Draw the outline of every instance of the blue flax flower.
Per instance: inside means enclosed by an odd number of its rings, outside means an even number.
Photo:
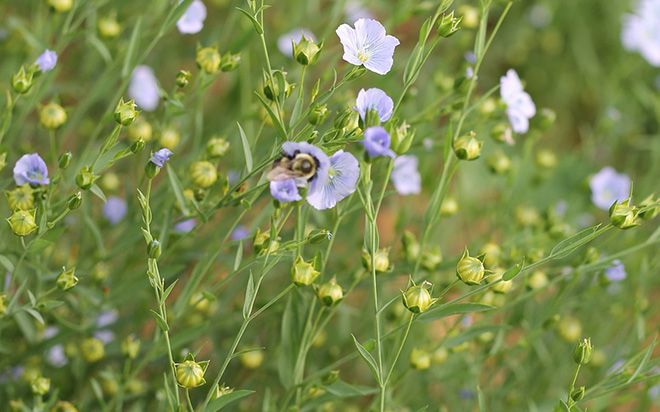
[[[207,16],[207,10],[204,4],[201,0],[193,0],[183,14],[176,23],[178,31],[183,34],[195,34],[203,30],[204,22]]]
[[[270,182],[270,191],[272,196],[277,200],[283,203],[293,202],[303,200],[299,193],[298,188],[296,184],[296,179],[290,179],[275,181]]]
[[[323,178],[319,177],[318,183],[313,191],[311,189],[307,196],[307,202],[317,210],[322,210],[335,207],[337,203],[354,192],[356,188],[360,172],[358,160],[351,154],[340,149],[330,157],[330,165],[327,172]]]
[[[364,133],[364,139],[362,143],[368,155],[372,158],[382,156],[395,157],[394,153],[390,148],[391,143],[389,134],[382,126],[374,126],[366,129]]]
[[[368,110],[375,110],[378,114],[380,121],[385,122],[391,118],[393,110],[393,101],[383,90],[376,88],[371,88],[366,90],[362,89],[359,91],[356,101],[356,108],[362,120],[365,121]]]
[[[375,20],[361,18],[355,22],[354,28],[347,24],[343,24],[338,27],[336,32],[344,48],[343,59],[349,63],[358,66],[364,65],[365,68],[375,73],[382,75],[386,74],[390,71],[393,64],[393,55],[395,47],[400,44],[399,40],[395,37],[387,34],[385,29],[381,23]]]
[[[170,149],[166,148],[163,148],[154,153],[150,159],[151,162],[157,166],[162,168],[169,159],[173,154],[173,153]]]
[[[41,72],[47,72],[53,70],[57,63],[58,57],[57,52],[47,49],[36,59],[35,63],[39,68]]]
[[[418,160],[416,156],[410,155],[403,155],[397,157],[394,161],[394,167],[392,173],[392,181],[397,192],[401,195],[410,195],[420,193],[421,189],[421,177],[418,168]]]
[[[127,212],[127,204],[125,200],[119,197],[115,196],[109,196],[107,200],[103,207],[103,214],[108,221],[113,225],[115,225],[123,219]]]
[[[158,106],[160,99],[160,93],[158,83],[155,75],[153,69],[148,66],[140,65],[135,68],[132,74],[128,90],[129,95],[141,109],[150,112],[155,110]]]
[[[23,155],[16,163],[13,170],[14,179],[17,185],[21,186],[27,183],[34,185],[45,185],[49,183],[48,170],[44,161],[37,153]]]

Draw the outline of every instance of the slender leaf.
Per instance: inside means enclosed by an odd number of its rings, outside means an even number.
[[[253,160],[250,147],[249,142],[241,125],[237,122],[243,147],[244,154],[247,172],[250,173],[253,168]]]

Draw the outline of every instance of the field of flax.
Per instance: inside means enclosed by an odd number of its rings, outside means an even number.
[[[6,195],[0,206],[5,221],[0,232],[0,411],[322,411],[553,411],[651,411],[660,409],[660,362],[658,358],[660,203],[660,0],[582,1],[531,0],[0,0],[0,186]]]

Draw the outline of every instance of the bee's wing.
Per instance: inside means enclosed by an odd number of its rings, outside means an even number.
[[[270,181],[280,181],[290,179],[292,178],[297,179],[301,177],[300,174],[293,171],[285,167],[280,164],[276,164],[267,174],[267,179]]]

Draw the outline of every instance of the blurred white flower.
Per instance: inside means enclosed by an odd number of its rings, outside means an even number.
[[[623,18],[623,29],[621,35],[621,40],[624,46],[627,50],[639,52],[646,61],[656,67],[660,67],[660,0],[639,0],[633,14],[626,14]]]
[[[129,95],[142,110],[149,111],[154,111],[158,106],[160,98],[158,83],[153,70],[149,66],[141,65],[134,68],[128,90]]]
[[[501,98],[507,106],[506,112],[513,131],[517,133],[526,133],[529,128],[529,121],[536,113],[536,107],[530,95],[524,91],[522,83],[515,70],[509,69],[506,74],[500,78],[500,92]]]
[[[367,19],[371,19],[375,16],[367,9],[363,5],[361,0],[348,0],[345,5],[344,11],[346,16],[346,21],[349,23],[353,23],[358,20],[362,18]]]
[[[204,3],[200,0],[193,0],[184,13],[177,22],[177,28],[181,34],[195,34],[199,32],[203,29],[204,21],[207,15],[207,11]]]

